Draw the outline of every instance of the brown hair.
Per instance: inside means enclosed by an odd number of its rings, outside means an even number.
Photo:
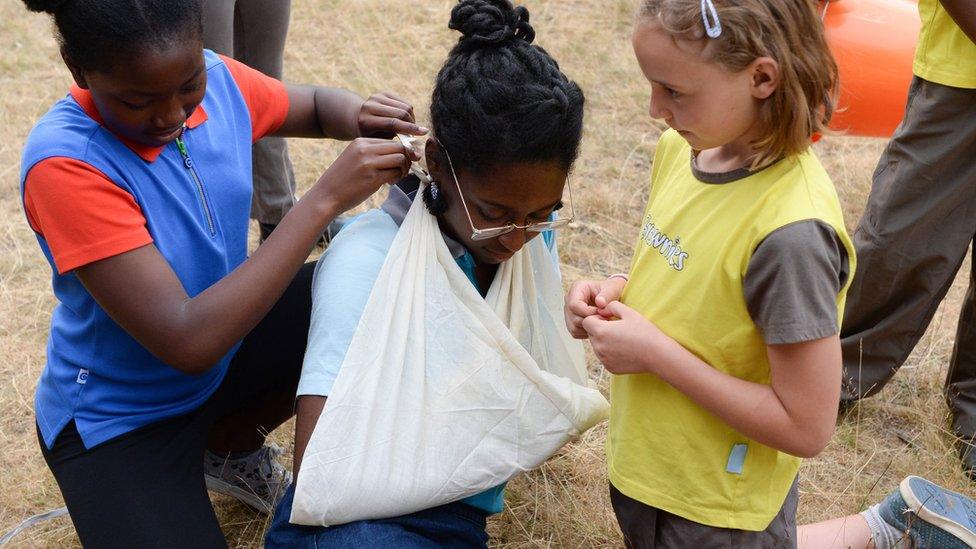
[[[721,35],[715,38],[707,38],[702,13],[702,0],[642,0],[638,16],[655,18],[666,31],[678,38],[713,42],[706,50],[711,60],[731,71],[741,71],[758,57],[770,57],[778,63],[780,76],[779,86],[760,108],[760,121],[765,134],[751,144],[759,151],[753,161],[753,169],[766,166],[784,157],[800,153],[808,149],[814,133],[829,133],[826,127],[834,111],[838,81],[838,67],[827,45],[822,23],[815,7],[815,0],[712,0],[721,24]]]

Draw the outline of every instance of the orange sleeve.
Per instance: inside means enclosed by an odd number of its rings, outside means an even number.
[[[241,92],[250,112],[252,127],[252,142],[256,142],[263,137],[274,132],[284,123],[289,109],[289,101],[286,86],[280,81],[266,75],[234,59],[220,55]]]
[[[147,229],[145,217],[132,195],[115,184],[93,166],[78,160],[62,157],[51,157],[40,162],[30,169],[25,181],[24,202],[30,227],[46,240],[60,275],[82,266],[135,249],[154,242]]]

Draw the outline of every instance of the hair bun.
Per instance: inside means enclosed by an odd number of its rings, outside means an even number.
[[[529,12],[524,6],[514,7],[509,0],[460,0],[452,10],[449,28],[463,33],[460,42],[484,46],[499,45],[518,38],[530,43],[535,39],[534,28],[529,23]]]
[[[53,15],[70,0],[23,0],[28,10],[35,12],[44,12]]]

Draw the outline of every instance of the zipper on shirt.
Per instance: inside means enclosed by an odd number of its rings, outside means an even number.
[[[213,218],[202,181],[196,171],[183,138],[183,132],[180,137],[176,138],[175,142],[183,160],[183,163],[196,186],[203,208],[207,223],[211,236],[215,236],[216,232]]]

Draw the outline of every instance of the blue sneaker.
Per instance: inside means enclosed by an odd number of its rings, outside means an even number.
[[[880,505],[879,515],[889,524],[904,532],[912,539],[915,547],[934,547],[948,549],[964,549],[976,547],[976,502],[966,496],[943,488],[921,477],[909,476],[902,481],[898,490],[893,491]]]

